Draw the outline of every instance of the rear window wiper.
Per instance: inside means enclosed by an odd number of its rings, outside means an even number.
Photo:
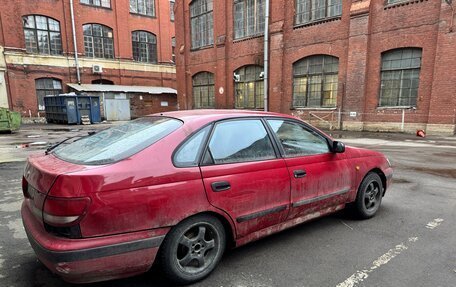
[[[78,135],[76,136],[75,136],[67,138],[66,139],[55,144],[46,149],[45,154],[47,155],[53,150],[62,144],[70,140],[78,137],[82,138],[83,136]]]

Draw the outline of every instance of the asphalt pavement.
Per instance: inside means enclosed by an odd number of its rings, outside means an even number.
[[[456,281],[456,137],[442,137],[418,138],[413,135],[395,134],[337,132],[333,135],[349,145],[371,148],[385,153],[390,159],[394,168],[394,184],[387,192],[377,216],[369,220],[357,220],[348,212],[344,211],[301,225],[239,248],[227,251],[219,266],[210,277],[192,286],[212,287],[319,286],[349,287],[354,286],[442,286],[455,287]],[[37,260],[26,238],[22,225],[19,211],[22,199],[21,177],[25,159],[31,153],[42,152],[47,145],[74,135],[83,135],[88,131],[104,128],[110,125],[84,126],[25,126],[16,134],[0,136],[0,286],[35,287],[75,286],[64,282],[49,271]],[[169,286],[156,267],[149,272],[133,278],[86,285],[90,287],[106,287],[135,286],[140,287]],[[29,145],[38,142],[42,145]]]

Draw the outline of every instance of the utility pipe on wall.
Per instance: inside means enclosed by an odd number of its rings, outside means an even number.
[[[70,0],[70,9],[71,19],[72,29],[74,48],[74,52],[76,68],[77,76],[77,82],[80,86],[81,82],[80,70],[78,56],[77,42],[75,25],[74,8],[73,0]]]
[[[268,111],[268,106],[269,74],[269,24],[270,4],[270,0],[266,0],[265,3],[265,21],[264,42],[264,111]]]

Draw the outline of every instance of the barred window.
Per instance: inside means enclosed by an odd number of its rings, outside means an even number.
[[[175,5],[175,1],[174,0],[170,0],[170,20],[173,21],[175,20],[174,9]]]
[[[130,11],[131,13],[154,17],[155,15],[155,4],[154,0],[130,0]]]
[[[80,0],[80,4],[81,3],[88,5],[102,7],[107,8],[111,8],[111,5],[110,0]]]
[[[155,35],[149,32],[143,31],[133,31],[132,34],[133,56],[134,60],[136,61],[150,63],[157,63],[157,39]]]
[[[99,24],[87,24],[83,26],[84,42],[85,51],[85,55],[88,57],[99,58],[114,58],[113,32],[112,28]]]
[[[342,16],[342,0],[296,0],[296,7],[295,24],[298,25],[320,20],[327,18],[338,16]]]
[[[175,48],[176,50],[176,38],[174,37],[173,36],[171,40],[172,50],[172,62],[175,63],[176,61]]]
[[[44,97],[48,95],[58,95],[63,93],[62,87],[62,83],[60,80],[51,78],[43,78],[39,79],[35,79],[35,85],[38,104],[39,110],[45,110],[44,101]]]
[[[236,71],[234,75],[235,81],[235,108],[258,109],[264,109],[264,94],[263,67],[259,66],[251,65],[240,68]]]
[[[215,93],[214,74],[207,72],[202,72],[193,76],[193,94],[194,108],[198,109],[203,108],[215,108]]]
[[[419,82],[422,54],[422,49],[418,48],[407,48],[388,51],[382,54],[381,81],[380,101],[379,106],[416,106]]]
[[[317,55],[304,58],[293,65],[293,107],[335,107],[336,105],[338,86],[338,67],[339,61],[336,57],[325,55]]]
[[[26,49],[28,53],[33,53],[53,55],[63,55],[60,27],[60,23],[53,19],[45,16],[35,15],[29,15],[23,17],[23,24],[25,39]]]
[[[251,36],[260,35],[264,33],[265,19],[265,0],[234,0],[234,38],[237,39]]]
[[[192,48],[198,48],[213,45],[214,41],[213,32],[214,34],[213,25],[213,0],[194,0],[190,5],[191,27],[191,34]]]

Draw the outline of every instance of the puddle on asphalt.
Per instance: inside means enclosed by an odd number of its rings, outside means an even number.
[[[434,169],[423,167],[407,167],[415,171],[421,172],[438,176],[450,178],[456,178],[456,169]]]

